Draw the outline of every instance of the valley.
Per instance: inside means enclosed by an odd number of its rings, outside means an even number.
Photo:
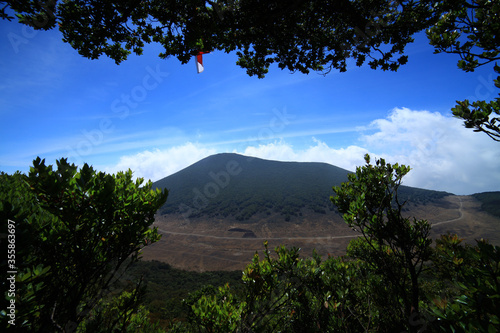
[[[349,241],[359,235],[345,224],[339,214],[332,211],[324,215],[307,209],[301,209],[302,215],[287,222],[280,214],[258,214],[246,221],[242,222],[232,218],[199,217],[186,219],[180,214],[158,215],[155,224],[162,235],[161,241],[143,249],[143,259],[166,262],[174,267],[188,270],[201,271],[224,270],[241,270],[249,263],[256,252],[262,253],[264,249],[263,241],[268,241],[270,250],[279,245],[300,247],[303,256],[310,256],[314,249],[321,255],[343,255]],[[473,243],[475,239],[486,238],[493,244],[500,245],[500,219],[481,210],[481,202],[471,196],[461,196],[449,195],[435,202],[423,204],[408,203],[406,215],[422,219],[426,219],[433,225],[431,237],[436,238],[445,233],[456,233],[468,242]]]
[[[337,186],[346,181],[349,171],[326,163],[286,162],[267,160],[235,154],[224,153],[210,156],[174,174],[157,181],[153,186],[170,190],[167,201],[157,212],[155,225],[162,236],[160,241],[143,249],[143,259],[163,261],[177,268],[196,271],[241,270],[249,263],[256,252],[262,254],[266,240],[271,250],[280,245],[300,248],[302,256],[311,256],[314,249],[322,256],[338,256],[344,254],[349,241],[359,236],[358,232],[351,230],[330,200],[330,196],[334,194],[331,186]],[[459,196],[446,192],[429,190],[401,185],[398,190],[398,200],[406,203],[402,209],[403,215],[408,218],[425,219],[433,225],[431,237],[436,238],[445,233],[456,233],[470,243],[479,238],[488,238],[492,243],[500,245],[500,216],[496,209],[500,202],[500,192],[488,192],[467,196]]]

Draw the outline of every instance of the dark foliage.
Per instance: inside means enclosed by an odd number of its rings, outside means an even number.
[[[177,321],[185,321],[189,313],[189,308],[184,305],[183,301],[188,298],[189,294],[204,288],[215,288],[229,283],[234,293],[241,289],[242,285],[241,279],[242,271],[214,271],[202,273],[177,269],[172,267],[168,264],[152,260],[154,261],[140,261],[135,263],[131,266],[123,280],[136,280],[142,278],[145,290],[142,302],[150,313],[151,320],[155,321],[159,320],[164,328]]]

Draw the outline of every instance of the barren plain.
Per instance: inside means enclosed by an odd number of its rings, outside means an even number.
[[[162,236],[160,241],[145,248],[142,253],[143,260],[156,260],[168,263],[175,267],[188,270],[201,271],[226,270],[243,270],[257,251],[261,256],[264,249],[264,242],[268,241],[270,251],[280,245],[300,247],[302,256],[310,256],[314,249],[321,255],[343,255],[349,241],[360,235],[345,224],[340,215],[333,212],[322,214],[303,209],[302,216],[295,217],[287,222],[278,214],[257,214],[247,221],[242,222],[230,218],[185,218],[179,214],[158,215],[155,224]],[[428,220],[432,225],[431,238],[437,238],[440,234],[455,233],[473,245],[476,239],[485,238],[495,245],[500,245],[500,219],[481,210],[481,203],[472,196],[461,196],[451,195],[432,203],[417,205],[410,203],[405,206],[407,216]]]

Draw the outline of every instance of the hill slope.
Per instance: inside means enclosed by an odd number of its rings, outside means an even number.
[[[154,186],[160,188],[166,188],[170,191],[167,202],[160,210],[160,214],[182,214],[185,218],[208,217],[230,217],[243,222],[260,213],[270,215],[278,212],[287,221],[300,215],[304,209],[323,214],[335,210],[328,197],[333,194],[332,187],[346,181],[349,171],[326,163],[302,162],[283,162],[266,160],[235,154],[225,153],[210,156],[174,174],[156,182]],[[444,197],[450,193],[402,187],[399,193],[405,198],[411,198],[412,202],[426,203]]]
[[[163,236],[160,241],[145,248],[142,253],[144,259],[162,261],[183,269],[204,271],[209,270],[241,270],[249,263],[256,251],[262,251],[264,241],[269,241],[269,249],[279,245],[300,247],[304,255],[309,256],[314,249],[321,255],[343,255],[349,241],[359,236],[358,232],[351,230],[330,202],[329,197],[333,194],[332,187],[347,180],[348,171],[325,163],[306,163],[270,161],[233,154],[218,154],[206,158],[178,172],[155,183],[156,187],[170,189],[168,200],[157,215],[155,225]],[[489,238],[493,244],[500,244],[500,219],[482,210],[480,201],[471,196],[456,196],[443,192],[432,191],[409,187],[400,187],[399,194],[400,199],[410,199],[404,207],[405,216],[428,220],[432,225],[432,238],[448,232],[457,233],[470,242],[482,237]],[[497,197],[489,195],[483,201],[494,205]]]
[[[497,217],[500,217],[500,191],[495,191],[497,192],[489,192],[477,193],[472,196],[474,197],[481,202],[481,209]]]

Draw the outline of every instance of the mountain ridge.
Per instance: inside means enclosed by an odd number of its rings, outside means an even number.
[[[298,216],[306,209],[323,214],[337,211],[329,199],[333,194],[332,187],[347,181],[348,170],[324,162],[288,162],[269,160],[232,153],[222,153],[209,156],[177,172],[154,183],[154,187],[169,189],[169,197],[166,204],[159,210],[160,215],[171,214],[180,214],[186,218],[211,217],[233,218],[238,221],[245,221],[260,213],[265,214],[279,213],[286,222]],[[421,189],[412,187],[400,186],[400,197],[421,203],[437,200],[451,194],[446,192]]]

